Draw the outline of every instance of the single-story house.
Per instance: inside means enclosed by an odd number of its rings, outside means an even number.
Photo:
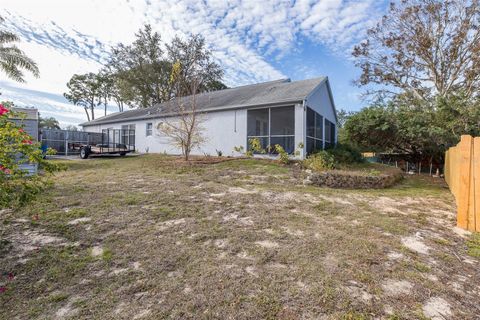
[[[280,143],[289,154],[297,153],[297,157],[303,158],[308,154],[335,144],[337,140],[336,112],[328,77],[321,77],[312,79],[297,81],[286,79],[232,88],[199,94],[196,97],[197,110],[202,113],[202,133],[206,141],[193,151],[193,155],[215,155],[220,152],[224,155],[240,155],[233,150],[238,146],[248,150],[250,138],[258,138],[264,148]],[[168,117],[176,116],[165,112],[172,101],[148,108],[138,109],[115,113],[87,122],[80,124],[86,132],[101,132],[105,129],[135,129],[135,147],[138,152],[181,154],[181,150],[172,143],[171,139],[157,130],[158,125]],[[126,135],[120,138],[125,143],[133,137]]]

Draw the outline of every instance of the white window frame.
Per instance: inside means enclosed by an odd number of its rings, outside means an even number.
[[[145,130],[146,137],[151,136],[152,136],[153,132],[153,124],[152,122],[148,122],[147,124],[146,122],[146,132]],[[150,125],[150,129],[149,127]]]

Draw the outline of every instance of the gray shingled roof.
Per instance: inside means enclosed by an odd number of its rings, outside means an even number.
[[[289,79],[284,79],[268,82],[203,93],[196,96],[198,110],[207,111],[240,108],[273,104],[280,103],[291,103],[302,101],[318,86],[327,79],[325,77],[311,79],[291,82]],[[138,109],[114,113],[79,125],[86,126],[99,124],[151,118],[156,118],[170,114],[167,110],[173,103],[170,101],[150,108]],[[185,97],[181,99],[189,99],[189,97]]]

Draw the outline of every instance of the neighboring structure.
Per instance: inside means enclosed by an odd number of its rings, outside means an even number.
[[[197,108],[202,114],[203,121],[201,125],[207,141],[191,153],[201,155],[207,154],[214,155],[220,150],[224,155],[236,155],[233,148],[241,146],[247,150],[249,138],[258,138],[264,148],[280,143],[289,154],[299,151],[298,158],[303,158],[308,154],[336,143],[337,137],[335,106],[327,77],[292,82],[286,79],[204,93],[197,95]],[[170,102],[148,108],[115,113],[81,124],[85,131],[96,132],[109,128],[136,130],[136,147],[139,152],[150,152],[174,154],[181,154],[180,150],[170,142],[170,138],[163,136],[156,128],[163,118],[173,116],[164,112]]]
[[[33,141],[38,141],[39,127],[39,114],[37,108],[25,108],[15,107],[11,109],[20,116],[11,119],[19,125],[23,126],[23,130],[31,136]],[[29,174],[35,174],[37,171],[37,164],[32,164],[25,163],[19,165],[20,168],[29,172]]]

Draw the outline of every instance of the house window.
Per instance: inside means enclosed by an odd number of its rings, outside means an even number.
[[[247,141],[256,137],[260,141],[262,148],[271,153],[275,153],[274,146],[277,144],[281,145],[288,153],[293,154],[294,150],[294,107],[279,107],[277,108],[269,108],[248,110],[247,121]],[[249,144],[247,148],[251,148]]]
[[[310,154],[323,149],[323,117],[319,114],[310,108],[307,108],[307,117],[306,121],[307,123],[307,128],[306,133],[307,131],[306,147],[307,153]]]
[[[152,136],[152,132],[153,124],[151,123],[146,123],[146,136]]]
[[[135,124],[131,124],[129,125],[122,125],[121,128],[121,142],[126,145],[131,145],[131,146],[135,145]]]

